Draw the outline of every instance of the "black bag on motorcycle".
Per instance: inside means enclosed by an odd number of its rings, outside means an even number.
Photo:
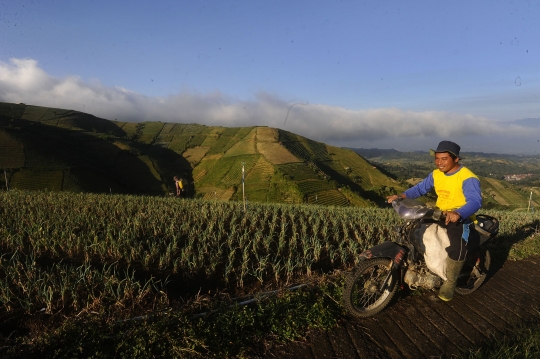
[[[480,244],[483,244],[488,241],[492,239],[498,233],[499,229],[499,221],[495,218],[491,216],[483,214],[477,214],[476,219],[475,228],[480,235]]]

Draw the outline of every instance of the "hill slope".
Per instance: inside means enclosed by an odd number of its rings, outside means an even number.
[[[111,121],[76,111],[20,104],[0,103],[0,165],[11,188],[83,192],[104,192],[164,195],[173,191],[173,175],[181,176],[187,184],[188,196],[222,200],[242,199],[242,166],[245,171],[245,194],[248,200],[259,202],[316,203],[326,205],[372,205],[376,202],[383,203],[385,195],[403,190],[403,186],[382,172],[353,151],[326,145],[283,130],[265,127],[245,127],[231,128],[193,124],[153,122],[135,123]]]

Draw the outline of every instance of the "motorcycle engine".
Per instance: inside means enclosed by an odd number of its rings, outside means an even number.
[[[414,290],[420,287],[427,289],[432,289],[441,286],[443,282],[441,278],[436,275],[429,272],[426,267],[420,266],[416,266],[414,267],[409,267],[404,276],[404,281],[408,284],[410,288]]]

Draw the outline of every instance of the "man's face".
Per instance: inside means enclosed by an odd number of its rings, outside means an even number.
[[[443,172],[443,173],[447,173],[449,172],[451,173],[458,168],[459,164],[458,165],[459,160],[458,158],[454,159],[451,156],[448,152],[442,152],[440,153],[435,153],[435,164],[439,170]]]

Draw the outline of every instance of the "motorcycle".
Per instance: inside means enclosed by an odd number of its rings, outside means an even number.
[[[427,206],[421,202],[409,199],[399,199],[392,202],[392,206],[401,218],[405,219],[404,223],[396,228],[397,232],[397,241],[386,241],[367,250],[360,254],[360,262],[347,277],[343,289],[343,301],[346,308],[354,317],[366,317],[375,315],[385,308],[394,296],[400,286],[402,289],[405,283],[412,289],[424,288],[428,290],[437,289],[444,283],[444,274],[433,270],[426,265],[426,247],[423,236],[426,226],[436,225],[437,221],[444,220],[444,215],[437,207],[433,208]],[[496,218],[483,214],[476,214],[475,228],[479,235],[479,245],[469,252],[459,276],[455,292],[461,295],[469,295],[479,288],[487,276],[492,261],[487,246],[498,233],[499,222]]]

